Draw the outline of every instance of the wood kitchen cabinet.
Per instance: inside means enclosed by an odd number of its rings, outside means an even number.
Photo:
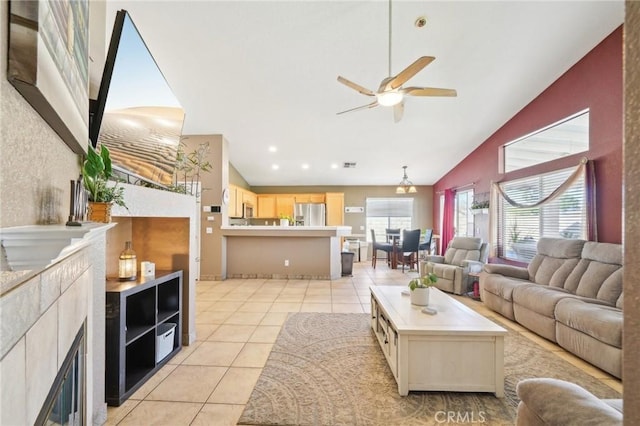
[[[325,195],[324,193],[320,193],[318,194],[296,194],[295,197],[295,202],[298,203],[324,203],[325,201]]]
[[[242,195],[242,203],[244,204],[248,204],[254,207],[256,207],[257,203],[257,196],[253,192],[245,190],[243,190]]]
[[[237,189],[234,185],[230,185],[228,189],[229,193],[228,212],[229,217],[234,218],[234,217],[238,217],[237,206]]]
[[[296,201],[294,195],[278,194],[280,195],[276,195],[276,216],[279,217],[284,215],[293,217],[294,213],[294,205]]]
[[[276,210],[276,199],[275,195],[265,195],[261,194],[257,196],[257,211],[256,218],[273,218],[277,217]]]
[[[326,193],[325,197],[326,207],[326,226],[340,226],[344,224],[344,193]]]

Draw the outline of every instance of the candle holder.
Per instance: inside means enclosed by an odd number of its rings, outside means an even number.
[[[130,240],[125,243],[125,249],[120,253],[119,260],[119,280],[124,281],[135,280],[137,276],[137,257],[135,252],[132,248],[132,244]]]

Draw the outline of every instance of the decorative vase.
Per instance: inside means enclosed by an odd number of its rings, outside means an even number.
[[[89,202],[88,209],[88,220],[93,222],[110,223],[111,221],[111,211],[112,203],[108,202]]]
[[[420,306],[427,306],[429,302],[429,287],[425,288],[416,288],[411,291],[410,298],[412,304]]]
[[[287,219],[280,219],[280,225],[283,226],[289,226],[289,220]]]

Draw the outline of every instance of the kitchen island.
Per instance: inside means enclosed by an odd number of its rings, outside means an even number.
[[[222,261],[226,268],[226,278],[264,278],[287,279],[337,279],[341,277],[341,237],[352,234],[350,226],[222,226],[223,244],[227,259]]]

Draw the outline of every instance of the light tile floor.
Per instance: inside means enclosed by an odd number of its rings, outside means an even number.
[[[406,285],[417,273],[389,269],[384,263],[379,263],[375,270],[366,262],[354,264],[354,275],[334,281],[274,280],[259,279],[245,280],[236,279],[217,282],[198,282],[196,290],[196,343],[185,347],[121,406],[108,408],[108,425],[235,425],[247,402],[280,330],[289,312],[370,312],[369,285]],[[561,348],[484,307],[482,303],[466,297],[456,298],[483,315],[505,324],[622,393],[622,385],[620,381],[565,351]]]

